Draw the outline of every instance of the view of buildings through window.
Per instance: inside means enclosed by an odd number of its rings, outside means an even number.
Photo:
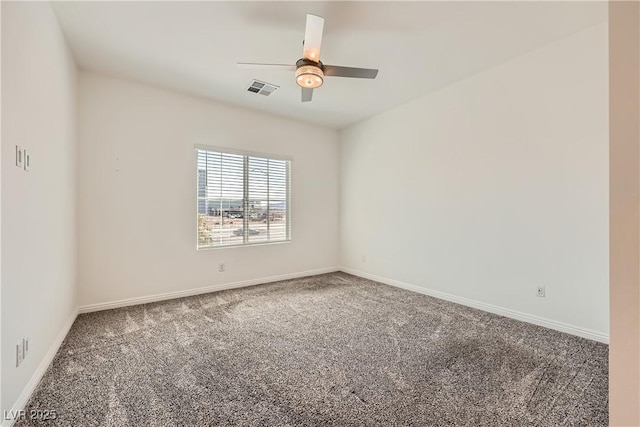
[[[289,212],[289,175],[290,161],[257,156],[206,150],[198,148],[197,153],[197,172],[198,249],[216,247],[284,241],[290,239]]]

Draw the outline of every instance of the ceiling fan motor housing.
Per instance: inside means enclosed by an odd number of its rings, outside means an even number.
[[[319,87],[323,84],[324,72],[322,62],[318,61],[313,61],[305,58],[301,58],[296,63],[296,70],[295,75],[297,84],[302,87],[311,89]]]

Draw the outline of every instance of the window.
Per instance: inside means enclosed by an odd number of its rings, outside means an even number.
[[[197,249],[287,241],[290,240],[290,161],[288,160],[230,151],[197,147]]]

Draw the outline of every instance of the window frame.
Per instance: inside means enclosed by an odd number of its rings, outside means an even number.
[[[291,171],[293,162],[291,157],[287,156],[222,147],[198,144],[194,144],[196,178],[195,189],[195,201],[196,219],[195,223],[196,233],[196,250],[201,251],[252,246],[272,245],[277,244],[290,243],[292,239],[292,225],[291,216],[292,206]],[[244,231],[242,243],[223,245],[207,246],[201,247],[199,241],[198,219],[200,214],[198,209],[200,198],[198,195],[199,189],[198,183],[199,178],[198,159],[198,153],[202,150],[216,153],[243,156],[243,194],[242,205],[243,217],[242,226]],[[286,217],[285,232],[285,238],[271,241],[249,241],[249,221],[247,213],[249,208],[250,201],[248,197],[249,191],[249,172],[248,165],[249,157],[286,162],[286,206],[285,213]]]

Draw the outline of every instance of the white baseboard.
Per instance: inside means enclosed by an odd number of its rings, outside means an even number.
[[[207,293],[268,283],[334,272],[339,271],[340,267],[329,267],[327,268],[305,271],[261,278],[221,284],[198,288],[164,293],[147,296],[125,299],[109,302],[86,305],[79,308],[79,313],[86,313],[116,308],[179,298]]]
[[[61,345],[68,333],[78,314],[77,307],[70,315],[47,352],[43,358],[10,411],[15,414],[24,409],[29,399],[56,355]],[[1,427],[11,427],[15,423],[16,419],[4,419],[5,414],[2,414],[3,420]]]
[[[430,289],[367,273],[341,266],[340,271],[360,277],[404,289],[478,309],[506,317],[526,322],[573,335],[604,343],[609,344],[609,335],[599,332],[536,316],[505,308],[469,299]]]

